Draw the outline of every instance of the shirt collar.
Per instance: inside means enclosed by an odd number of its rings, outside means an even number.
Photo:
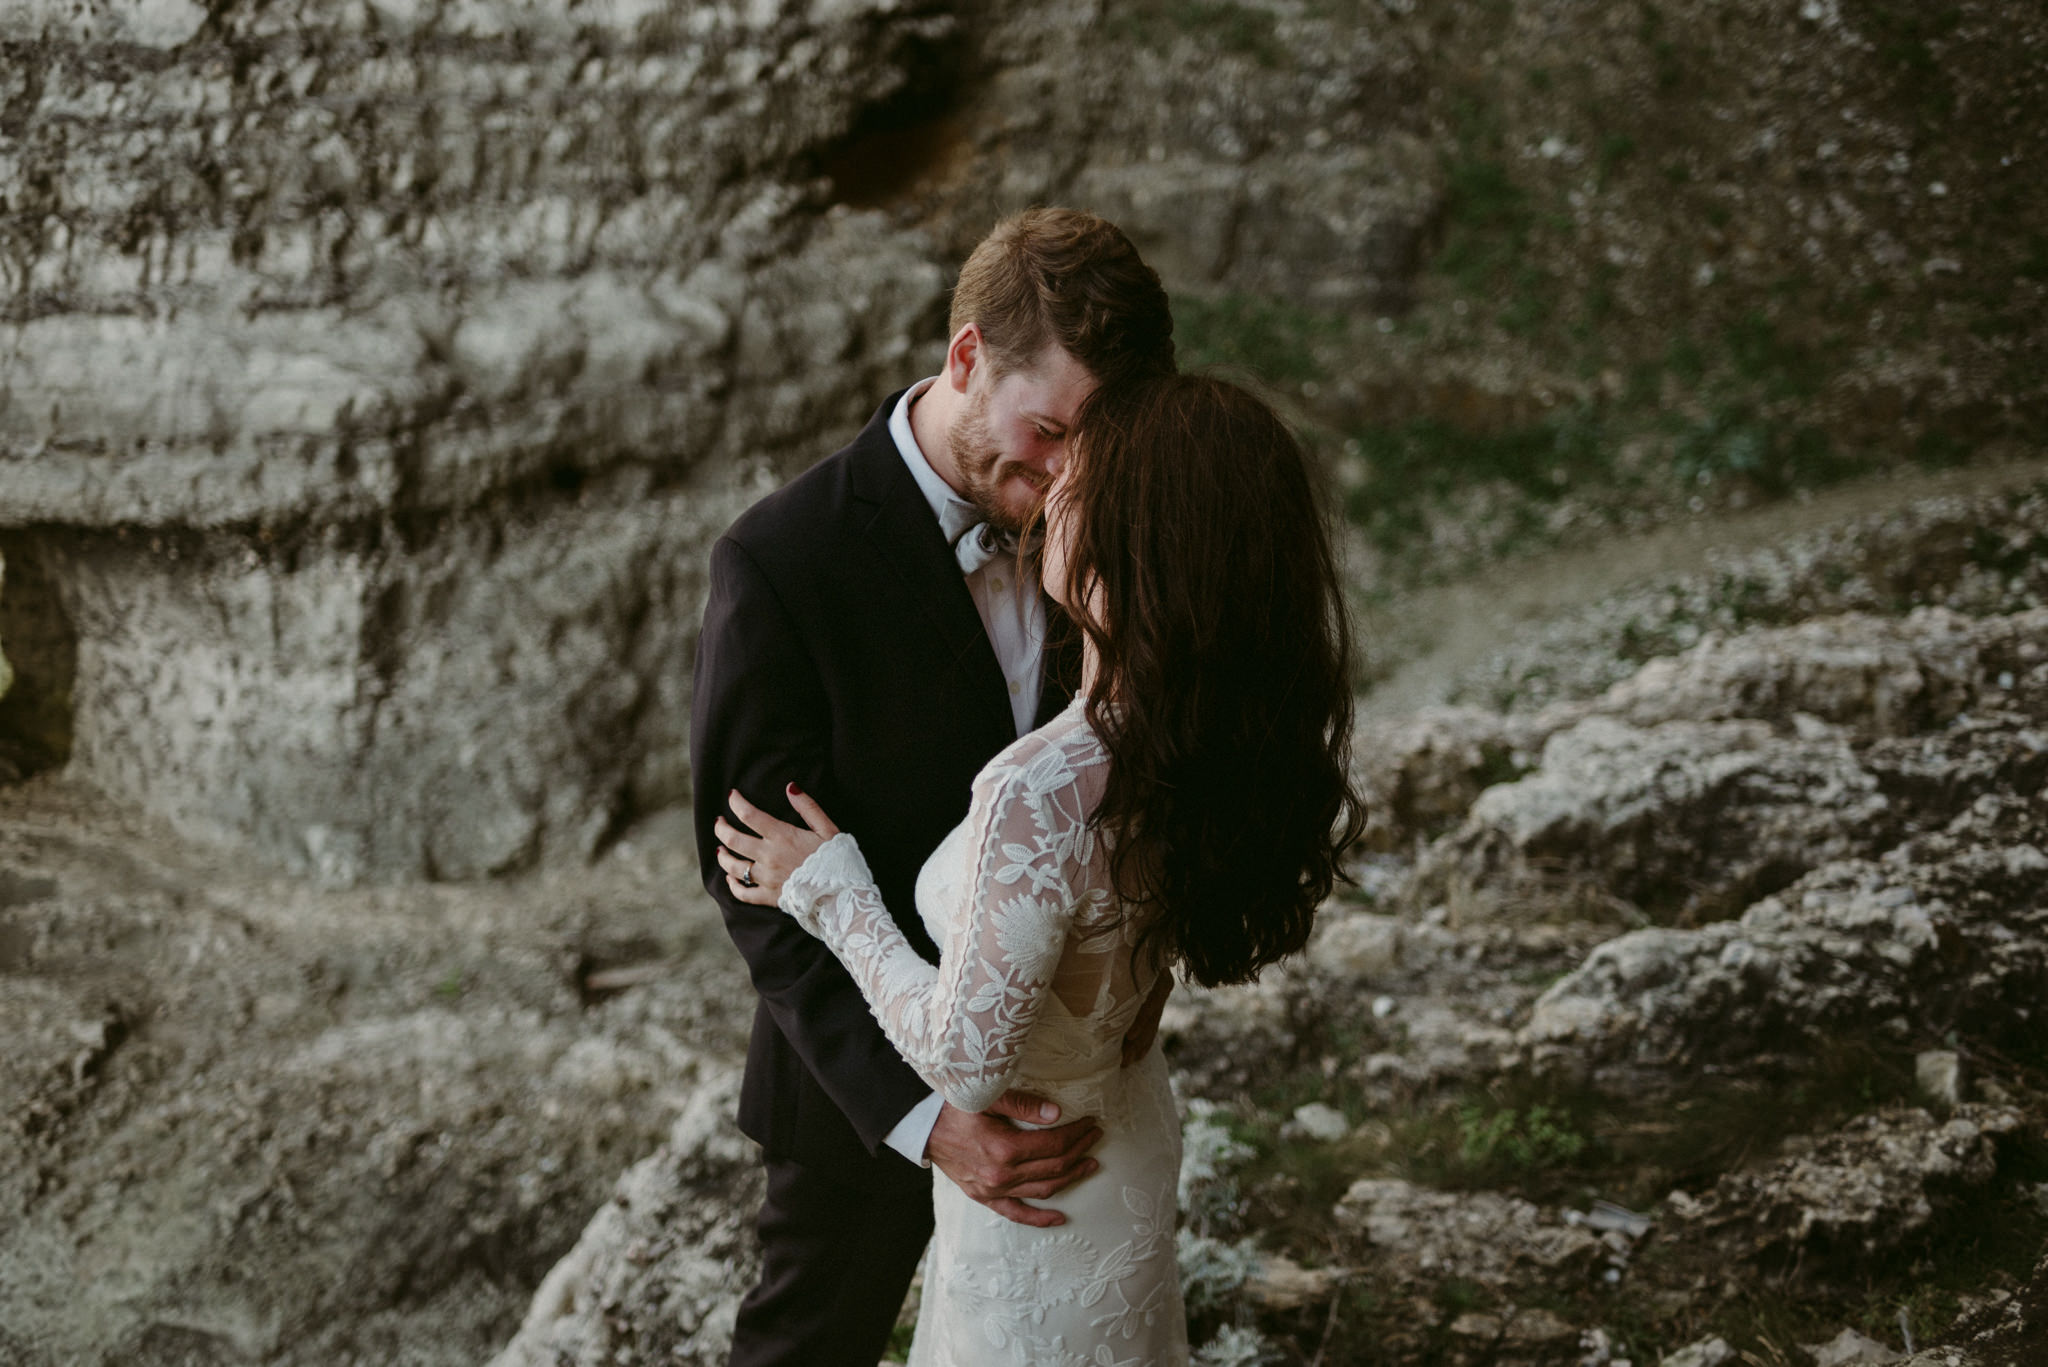
[[[910,419],[911,405],[940,378],[935,375],[914,384],[902,395],[890,417],[888,428],[902,458],[950,542],[955,541],[966,528],[982,520],[972,505],[958,496],[934,470],[915,439]]]

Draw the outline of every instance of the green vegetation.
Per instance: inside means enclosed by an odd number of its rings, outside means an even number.
[[[1314,398],[1321,386],[1351,367],[1394,323],[1319,312],[1273,296],[1183,294],[1176,302],[1176,329],[1185,366],[1240,369],[1311,399],[1301,418],[1307,440],[1345,467],[1345,509],[1380,548],[1394,554],[1419,544],[1462,493],[1491,486],[1512,492],[1480,553],[1500,554],[1543,534],[1546,507],[1566,498],[1607,505],[1743,486],[1766,497],[1834,481],[1866,468],[1868,460],[1849,456],[1806,412],[1844,360],[1841,340],[1794,333],[1776,319],[1803,316],[1794,281],[1771,313],[1756,307],[1713,330],[1676,331],[1663,342],[1661,358],[1623,362],[1628,381],[1520,418],[1426,416],[1318,422]],[[1445,225],[1429,271],[1451,297],[1513,336],[1567,349],[1580,376],[1592,379],[1616,366],[1609,330],[1618,310],[1619,268],[1598,262],[1576,295],[1545,266],[1542,243],[1569,232],[1569,222],[1511,170],[1498,112],[1470,98],[1452,112],[1457,150],[1444,160]],[[1636,134],[1611,130],[1598,143],[1593,169],[1600,182],[1617,175],[1640,155]],[[1431,329],[1418,317],[1400,332],[1425,339]]]
[[[1465,149],[1446,163],[1445,237],[1432,265],[1463,293],[1478,294],[1495,284],[1522,258],[1535,221],[1529,193],[1515,181],[1503,163],[1494,156]]]
[[[1504,531],[1511,542],[1540,528],[1543,508],[1563,498],[1628,499],[1650,481],[1686,493],[1740,483],[1767,497],[1839,480],[1868,468],[1868,458],[1843,451],[1821,426],[1801,416],[1838,365],[1839,343],[1795,340],[1762,311],[1752,311],[1712,335],[1675,334],[1659,359],[1635,364],[1617,394],[1567,403],[1517,422],[1465,425],[1437,415],[1335,426],[1317,422],[1313,405],[1299,415],[1308,442],[1356,472],[1346,482],[1345,511],[1381,548],[1394,552],[1417,543],[1453,497],[1480,486],[1504,486],[1520,496]],[[1176,330],[1182,362],[1189,369],[1225,368],[1308,395],[1329,380],[1357,344],[1358,322],[1268,297],[1231,294],[1209,297],[1185,294],[1176,303]],[[1514,263],[1534,219],[1498,164],[1474,163],[1463,168],[1462,202],[1472,206],[1470,231],[1452,230],[1438,262],[1453,283],[1503,299],[1496,320],[1510,332],[1529,336],[1551,329],[1557,309],[1540,272]],[[1598,366],[1596,324],[1613,310],[1612,271],[1597,272],[1572,332],[1587,350],[1582,371]],[[1953,437],[1923,438],[1925,460],[1948,459]],[[1642,449],[1632,469],[1621,458],[1632,443]]]
[[[1461,489],[1489,481],[1504,481],[1538,502],[1552,499],[1576,482],[1609,477],[1613,452],[1599,411],[1589,406],[1492,432],[1462,430],[1438,418],[1417,418],[1398,424],[1357,428],[1349,435],[1345,449],[1365,460],[1369,477],[1349,493],[1346,508],[1352,518],[1389,549],[1424,532],[1429,508]]]
[[[1722,1174],[1766,1154],[1787,1135],[1822,1131],[1880,1105],[1917,1104],[1910,1049],[1881,1050],[1852,1040],[1829,1045],[1807,1059],[1760,1066],[1745,1077],[1708,1079],[1682,1091],[1621,1099],[1584,1086],[1523,1075],[1507,1076],[1480,1090],[1421,1096],[1393,1111],[1374,1104],[1356,1079],[1309,1064],[1278,1072],[1235,1107],[1220,1108],[1203,1124],[1216,1129],[1217,1167],[1248,1205],[1237,1214],[1285,1248],[1288,1230],[1304,1237],[1297,1254],[1311,1257],[1329,1208],[1359,1176],[1395,1176],[1444,1190],[1505,1189],[1539,1202],[1572,1200],[1594,1181],[1608,1198],[1648,1208],[1675,1187],[1701,1191]],[[1336,1143],[1281,1136],[1294,1109],[1312,1100],[1334,1107],[1349,1119],[1355,1132]],[[1337,1057],[1360,1057],[1376,1048],[1361,1026],[1322,1031]],[[1208,1232],[1231,1233],[1227,1219]]]
[[[1637,36],[1651,56],[1654,85],[1660,95],[1671,96],[1684,84],[1686,77],[1685,61],[1675,42],[1667,35],[1664,16],[1657,6],[1644,0],[1639,6]]]
[[[1636,149],[1636,139],[1626,132],[1610,132],[1602,138],[1596,164],[1598,183],[1604,187],[1622,162],[1632,156]]]
[[[1568,1165],[1586,1151],[1590,1140],[1574,1126],[1570,1116],[1540,1103],[1523,1112],[1509,1107],[1491,1112],[1473,1103],[1460,1110],[1460,1160],[1476,1172],[1489,1171],[1513,1174]]]
[[[1928,128],[1941,124],[1953,117],[1957,98],[1953,84],[1932,46],[1953,34],[1962,20],[1960,5],[1921,3],[1917,0],[1884,0],[1878,3],[1849,3],[1851,23],[1875,45],[1878,64],[1892,76],[1900,94]]]
[[[1219,368],[1247,371],[1264,382],[1299,384],[1327,379],[1328,370],[1318,351],[1343,339],[1345,322],[1334,315],[1308,310],[1278,299],[1237,294],[1210,297],[1183,295],[1174,301],[1175,349],[1184,370]]]
[[[1773,423],[1746,402],[1723,402],[1703,418],[1679,425],[1674,450],[1674,469],[1681,480],[1707,486],[1728,478],[1748,479],[1770,494],[1781,494],[1797,488],[1827,484],[1863,468],[1860,463],[1838,454],[1824,430],[1805,423]]]

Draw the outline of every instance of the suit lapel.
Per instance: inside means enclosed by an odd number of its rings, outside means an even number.
[[[1015,734],[1004,677],[951,548],[888,431],[887,421],[896,401],[893,397],[855,441],[852,469],[855,496],[873,511],[863,530],[871,546],[899,577],[905,606],[921,614],[931,628],[935,657],[947,663],[964,662],[963,672],[976,705],[1008,737]]]

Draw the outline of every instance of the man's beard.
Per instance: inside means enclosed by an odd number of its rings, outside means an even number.
[[[991,525],[1005,532],[1021,534],[1029,517],[1012,512],[1001,503],[998,491],[1003,480],[1002,456],[988,425],[986,399],[984,395],[980,402],[972,402],[955,417],[947,432],[947,439],[955,468],[964,486],[963,495]]]

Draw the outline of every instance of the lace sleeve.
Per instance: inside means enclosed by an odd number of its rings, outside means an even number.
[[[945,909],[953,930],[936,969],[917,956],[886,911],[852,836],[841,833],[812,854],[786,881],[779,904],[831,947],[855,978],[887,1037],[919,1075],[957,1109],[981,1112],[1001,1097],[1015,1073],[1019,1052],[1050,988],[1079,899],[1076,885],[1095,838],[1081,809],[1075,776],[1051,746],[1028,764],[983,773],[967,818],[972,860],[966,906]]]

